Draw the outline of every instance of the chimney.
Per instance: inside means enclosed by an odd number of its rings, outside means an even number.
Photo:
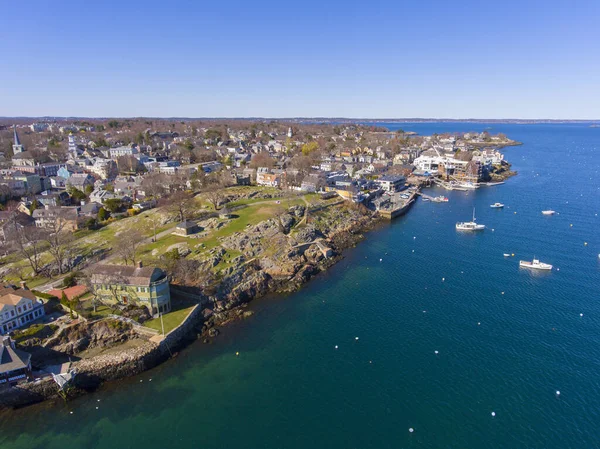
[[[138,268],[142,268],[143,266],[143,265],[142,261],[138,261],[137,266]]]
[[[14,350],[14,344],[9,336],[2,336],[1,339],[1,346],[8,347],[12,347]]]
[[[26,281],[20,281],[21,288],[24,290],[29,290],[27,286]]]

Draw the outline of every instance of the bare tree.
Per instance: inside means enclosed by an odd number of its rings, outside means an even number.
[[[136,229],[130,229],[123,232],[118,236],[118,246],[115,251],[117,255],[122,258],[126,266],[130,260],[133,266],[136,264],[136,251],[144,239],[143,235]]]
[[[51,255],[56,263],[59,274],[63,274],[65,262],[70,253],[71,244],[74,240],[72,232],[67,227],[67,222],[59,214],[50,225],[42,233],[43,239],[48,245],[48,251]]]
[[[22,228],[18,230],[17,235],[16,242],[19,253],[27,260],[35,276],[41,272],[41,256],[44,246],[43,233],[39,228],[31,227],[26,228]]]
[[[193,210],[194,200],[194,195],[188,192],[184,191],[177,191],[169,197],[164,199],[163,202],[167,207],[170,212],[176,214],[179,221],[183,221],[190,215]]]

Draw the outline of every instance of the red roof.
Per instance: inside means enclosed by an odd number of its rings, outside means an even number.
[[[62,289],[54,289],[47,292],[49,294],[57,297],[60,299],[62,296],[63,291],[69,300],[82,295],[88,292],[88,287],[84,285],[77,285],[72,287],[61,290]]]

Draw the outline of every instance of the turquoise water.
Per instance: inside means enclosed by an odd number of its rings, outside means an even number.
[[[254,303],[255,317],[226,328],[215,345],[194,344],[160,367],[135,378],[103,387],[100,391],[67,404],[46,404],[0,415],[0,448],[268,448],[600,448],[600,233],[600,156],[600,130],[578,125],[493,125],[492,130],[524,142],[523,146],[506,149],[505,154],[519,174],[504,185],[471,192],[444,192],[451,200],[446,204],[417,203],[407,216],[373,232],[341,262],[298,293],[286,297],[261,300]],[[401,128],[426,134],[434,132],[483,130],[486,124],[400,124]],[[479,220],[489,228],[476,235],[455,232],[454,222],[470,218],[474,205]],[[534,255],[558,268],[549,274],[519,270],[518,259],[531,259]],[[503,211],[488,208],[496,200],[507,204]],[[560,215],[544,217],[540,210],[554,208]],[[515,257],[504,258],[502,253],[515,253]]]

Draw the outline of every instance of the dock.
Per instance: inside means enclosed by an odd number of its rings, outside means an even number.
[[[409,190],[410,196],[406,199],[400,197],[401,192],[390,195],[390,201],[384,204],[382,204],[378,211],[381,216],[390,220],[396,218],[405,214],[415,202],[416,198],[419,193],[419,189],[415,188],[411,193]]]

